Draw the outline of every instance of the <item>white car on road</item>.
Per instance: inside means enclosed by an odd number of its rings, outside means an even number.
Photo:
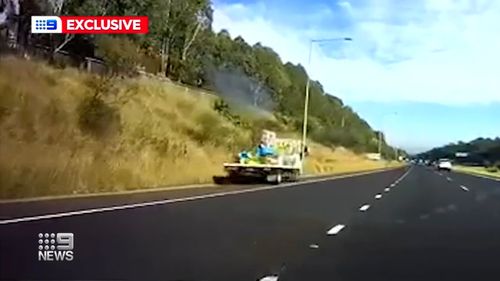
[[[447,159],[440,159],[437,164],[438,171],[439,170],[444,170],[451,171],[452,167],[451,161]]]

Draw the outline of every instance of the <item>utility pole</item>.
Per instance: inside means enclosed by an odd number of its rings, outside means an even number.
[[[304,156],[306,146],[307,136],[307,129],[308,111],[310,91],[310,77],[308,73],[307,78],[306,87],[305,91],[304,110],[303,122],[302,135],[301,150],[301,154]],[[314,43],[328,42],[335,41],[352,41],[352,38],[348,37],[338,38],[322,39],[310,40],[309,43],[308,64],[309,68],[311,66],[312,48]]]
[[[379,137],[378,142],[378,152],[381,158],[382,141],[382,131],[379,131],[378,134]]]

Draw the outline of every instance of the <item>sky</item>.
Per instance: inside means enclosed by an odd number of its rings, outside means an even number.
[[[269,0],[213,0],[214,12],[213,30],[227,29],[232,37],[241,36],[250,44],[261,43],[274,49],[283,60],[304,65],[312,78],[321,82],[327,92],[340,98],[351,107],[375,129],[383,129],[389,143],[413,152],[418,152],[460,140],[467,141],[479,137],[500,137],[500,78],[500,27],[500,1],[496,0]],[[311,64],[308,63],[309,39],[345,38],[350,37],[352,41],[336,40],[313,45]]]

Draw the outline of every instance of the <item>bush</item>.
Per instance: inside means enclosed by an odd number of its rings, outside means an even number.
[[[496,161],[494,165],[496,168],[500,170],[500,161]]]
[[[113,74],[122,74],[133,75],[137,73],[137,66],[140,64],[141,58],[140,52],[138,50],[138,46],[130,40],[125,37],[99,36],[96,41],[97,47],[97,54],[105,60],[108,67]]]
[[[202,145],[210,143],[216,145],[222,145],[227,139],[230,135],[229,129],[221,125],[221,120],[218,116],[210,112],[202,112],[197,115],[195,119],[197,127],[193,129],[189,129],[187,133],[197,142]]]
[[[495,173],[499,171],[499,168],[496,166],[490,166],[485,168],[487,172]]]
[[[218,99],[213,102],[213,110],[217,112],[220,116],[224,117],[227,121],[231,122],[234,126],[246,129],[251,128],[251,126],[248,121],[244,120],[241,116],[233,113],[231,111],[230,105],[225,101],[221,98]]]
[[[100,138],[105,137],[110,137],[116,135],[120,130],[120,116],[116,109],[106,104],[99,96],[95,95],[93,96],[85,97],[78,106],[78,124],[81,131]]]

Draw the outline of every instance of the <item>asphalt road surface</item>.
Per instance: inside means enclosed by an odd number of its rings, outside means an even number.
[[[79,200],[61,200],[44,204],[28,203],[0,205],[0,280],[255,280],[274,275],[279,276],[279,280],[500,280],[500,181],[456,173],[440,173],[425,167],[409,167],[388,171],[331,180],[261,187],[251,191],[219,193],[215,195],[206,194],[183,197],[178,194],[174,198],[164,195],[152,201],[131,202],[113,201],[112,197],[106,199],[106,207],[99,198],[87,199],[84,207]],[[38,261],[39,233],[74,233],[74,259],[70,261]]]

